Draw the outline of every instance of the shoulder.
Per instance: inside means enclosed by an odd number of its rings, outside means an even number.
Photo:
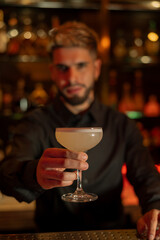
[[[23,120],[24,120],[35,121],[33,120],[40,122],[38,121],[42,121],[42,122],[48,118],[49,118],[52,110],[52,106],[51,105],[47,105],[47,106],[38,107],[32,110],[31,110],[24,115]]]
[[[137,124],[135,120],[129,118],[126,114],[122,113],[117,110],[113,109],[113,108],[102,103],[100,103],[99,102],[98,107],[99,117],[100,115],[103,120],[106,126],[116,130],[117,129],[118,129],[124,133],[125,132],[130,131],[137,130]]]
[[[100,114],[104,114],[104,116],[107,116],[105,117],[111,120],[124,122],[128,121],[131,122],[129,121],[133,121],[126,116],[128,115],[124,115],[126,114],[120,112],[117,110],[116,110],[109,106],[99,102],[97,104],[97,109],[99,113]]]
[[[18,132],[24,132],[29,134],[32,130],[34,134],[37,131],[42,131],[42,129],[45,129],[49,124],[51,118],[50,113],[51,111],[49,106],[46,107],[40,107],[33,109],[28,112],[24,114],[23,118],[17,123],[15,128],[13,129],[16,130]]]

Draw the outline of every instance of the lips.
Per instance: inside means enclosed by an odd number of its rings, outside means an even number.
[[[68,87],[66,88],[66,92],[69,94],[75,94],[79,93],[82,89],[82,87],[78,86],[71,86],[73,87]]]

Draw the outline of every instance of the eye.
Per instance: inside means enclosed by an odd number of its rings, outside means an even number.
[[[80,69],[81,69],[87,66],[88,63],[86,62],[81,62],[77,64],[77,68]]]
[[[68,71],[69,67],[63,64],[57,64],[56,67],[59,71],[64,72]]]

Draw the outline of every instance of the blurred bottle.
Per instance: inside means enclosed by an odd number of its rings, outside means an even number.
[[[5,155],[4,144],[4,142],[2,138],[0,138],[0,162],[4,159]]]
[[[121,61],[127,56],[128,52],[127,46],[126,44],[126,40],[124,34],[124,32],[123,31],[119,29],[117,32],[116,36],[116,40],[113,47],[113,54],[116,60]]]
[[[41,12],[38,16],[38,24],[36,28],[36,34],[37,36],[35,44],[36,50],[37,55],[41,57],[45,57],[49,54],[47,52],[48,48],[47,50],[49,43],[49,33],[48,35],[49,30],[47,24],[45,23],[46,19],[45,21],[45,15],[42,13]]]
[[[109,77],[108,92],[108,105],[115,109],[117,109],[118,102],[117,87],[117,71],[115,70],[111,70],[109,73]]]
[[[29,105],[28,96],[25,89],[26,84],[24,79],[22,78],[20,78],[17,82],[17,84],[16,89],[14,93],[13,104],[13,109],[14,113],[23,113],[27,111],[29,107]]]
[[[19,36],[18,19],[16,14],[14,11],[13,14],[12,12],[8,21],[8,29],[7,33],[9,37],[9,40],[7,50],[7,54],[10,55],[17,55],[19,52],[20,47]]]
[[[54,15],[51,20],[52,28],[56,28],[59,27],[60,23],[60,20],[58,16]]]
[[[6,29],[6,25],[4,21],[4,14],[3,10],[0,9],[0,54],[2,54],[6,53],[7,49],[8,39],[9,41]]]
[[[144,55],[144,42],[142,38],[142,33],[140,29],[136,28],[133,31],[133,33],[131,45],[129,49],[129,56],[132,58],[136,58]]]
[[[47,104],[48,99],[48,95],[44,88],[42,83],[36,83],[35,86],[34,90],[32,91],[30,95],[30,99],[32,106],[43,106]]]
[[[0,113],[2,111],[3,97],[3,91],[1,83],[0,85]]]
[[[148,129],[144,128],[144,125],[140,122],[137,121],[137,126],[139,129],[142,135],[143,139],[143,145],[146,147],[150,147],[151,143],[151,139],[150,132]]]
[[[49,91],[49,100],[50,102],[54,101],[55,97],[56,97],[58,92],[57,87],[54,83],[53,83],[50,88]]]
[[[37,37],[32,25],[32,20],[29,14],[28,15],[22,14],[21,18],[22,24],[22,31],[19,36],[20,42],[20,49],[19,53],[20,55],[24,55],[35,56],[36,54],[36,50],[35,45],[36,37]]]
[[[5,116],[11,116],[13,112],[12,110],[13,104],[12,106],[13,102],[13,97],[12,92],[11,85],[7,84],[4,87],[3,95],[2,110],[2,114]]]
[[[136,70],[134,74],[134,85],[133,96],[135,104],[135,110],[138,111],[143,112],[144,108],[145,100],[144,101],[143,85],[143,78],[142,80],[143,74],[141,70]]]
[[[118,108],[120,112],[127,113],[129,111],[134,111],[135,109],[135,104],[131,91],[131,86],[129,82],[125,82],[122,87],[122,96],[120,100]]]
[[[150,21],[149,26],[149,31],[147,35],[147,37],[145,41],[145,47],[146,53],[150,56],[157,56],[159,52],[160,46],[159,40],[159,36],[157,32],[156,22],[154,21]]]
[[[148,100],[144,107],[144,115],[148,117],[156,117],[160,115],[160,106],[156,95],[152,94],[153,95],[150,95]]]

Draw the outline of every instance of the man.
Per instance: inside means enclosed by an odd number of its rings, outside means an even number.
[[[160,214],[160,176],[156,170],[153,162],[147,150],[142,143],[142,138],[135,124],[124,115],[98,102],[94,95],[94,86],[100,74],[101,62],[98,56],[98,47],[97,36],[92,30],[82,23],[73,22],[69,22],[56,29],[52,30],[51,34],[52,38],[52,47],[51,51],[52,61],[50,68],[52,78],[56,85],[59,91],[58,96],[52,104],[43,108],[39,108],[27,114],[15,131],[10,154],[1,164],[0,171],[0,187],[5,194],[14,196],[19,201],[23,201],[30,202],[36,199],[36,220],[39,227],[40,231],[63,231],[121,228],[126,227],[121,200],[122,180],[121,167],[125,162],[127,166],[127,174],[128,178],[133,185],[138,196],[142,210],[143,215],[137,223],[138,232],[141,236],[145,235],[151,240],[158,236],[157,228]],[[86,153],[80,152],[73,152],[62,148],[57,142],[55,138],[55,127],[87,127],[91,127],[98,126],[103,128],[103,139],[98,145]],[[76,178],[75,168],[83,171],[83,186],[86,191],[95,193],[99,196],[97,200],[89,203],[78,203],[66,202],[60,199],[63,193],[72,192],[75,190]]]

